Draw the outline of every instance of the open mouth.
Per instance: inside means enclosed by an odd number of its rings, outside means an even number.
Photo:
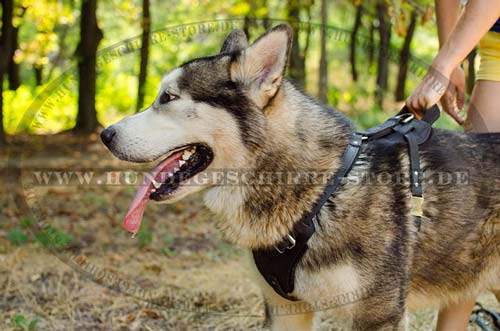
[[[134,233],[138,232],[141,224],[145,208],[149,199],[159,201],[168,199],[181,185],[184,182],[207,168],[213,159],[213,153],[211,149],[205,145],[199,143],[195,143],[176,148],[169,152],[169,156],[158,164],[154,169],[147,173],[143,184],[139,187],[130,207],[124,219],[124,225],[127,230]]]
[[[158,165],[160,166],[164,165],[163,169],[152,180],[153,187],[151,189],[149,199],[160,201],[175,191],[180,185],[184,181],[192,177],[198,173],[206,169],[213,159],[213,154],[210,148],[200,144],[193,144],[178,149]]]

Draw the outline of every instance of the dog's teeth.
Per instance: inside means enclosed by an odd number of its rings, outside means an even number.
[[[185,163],[186,165],[186,161],[180,160],[179,161],[179,166],[182,167]]]
[[[152,183],[155,188],[157,189],[163,184],[156,182],[158,181],[152,180]]]
[[[169,172],[168,175],[168,177],[172,177],[173,175],[173,173]]]
[[[151,189],[151,191],[149,192],[153,193],[157,190],[155,189]]]
[[[179,168],[175,167],[174,170],[174,172],[176,172],[180,170]]]

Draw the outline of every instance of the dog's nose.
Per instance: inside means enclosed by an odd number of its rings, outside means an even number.
[[[102,131],[100,135],[101,139],[106,146],[109,146],[113,139],[116,134],[116,130],[111,126]]]

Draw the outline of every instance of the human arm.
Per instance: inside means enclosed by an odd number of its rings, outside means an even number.
[[[455,0],[441,0],[436,3],[444,2],[437,7],[438,13],[438,23],[440,19],[442,26],[439,33],[440,35],[440,40],[444,41],[440,50],[431,65],[428,72],[421,83],[417,87],[407,101],[408,108],[418,115],[424,110],[437,103],[447,90],[452,75],[457,67],[476,45],[484,34],[488,32],[500,15],[500,0],[469,0],[462,14],[455,25],[448,34],[448,38],[446,38],[447,30],[451,25],[451,19],[454,11],[450,11],[450,18],[443,17],[448,15],[446,8],[452,8],[451,4],[443,4],[446,2]],[[461,125],[464,122],[456,114],[450,113]]]

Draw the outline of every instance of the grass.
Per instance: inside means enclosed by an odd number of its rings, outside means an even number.
[[[199,194],[175,205],[148,205],[143,226],[134,240],[122,227],[122,218],[136,190],[130,187],[98,188],[58,188],[36,187],[33,194],[41,213],[46,215],[47,225],[42,231],[34,231],[35,220],[11,202],[11,195],[18,191],[17,185],[0,177],[0,203],[3,208],[0,218],[8,220],[0,229],[0,323],[0,329],[29,331],[30,325],[37,331],[95,330],[120,331],[194,330],[263,331],[264,307],[260,292],[252,280],[241,249],[223,241],[214,225],[216,219],[203,207]],[[85,159],[70,156],[83,143],[75,138],[56,137],[44,138],[44,146],[51,144],[51,154],[47,155],[46,149],[35,146],[32,138],[27,146],[20,144],[19,148],[42,160],[45,156],[53,168],[57,163],[62,167],[80,167],[85,161],[97,166],[130,167],[114,159],[96,142],[91,152],[86,152]],[[410,314],[410,331],[433,331],[437,309],[430,308]],[[102,285],[113,279],[132,284],[142,291],[149,290],[163,300],[156,305],[139,294],[133,295]],[[321,312],[317,318],[317,331],[342,330],[330,312]],[[63,258],[76,256],[97,268],[78,269],[72,261]],[[490,294],[479,299],[488,307],[498,311],[500,307]],[[471,326],[470,331],[480,330]],[[85,195],[93,199],[82,199]]]
[[[16,314],[12,319],[12,321],[13,331],[36,331],[37,329],[37,325],[39,321],[38,319],[33,319],[29,321],[28,320],[23,314]]]

